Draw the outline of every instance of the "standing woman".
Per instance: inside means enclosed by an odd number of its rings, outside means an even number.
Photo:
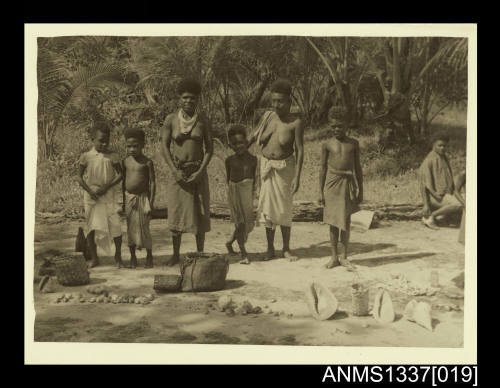
[[[213,143],[210,124],[207,118],[196,109],[198,104],[201,87],[197,81],[190,79],[182,79],[178,86],[178,92],[180,99],[180,110],[167,116],[161,131],[161,147],[163,156],[172,173],[173,179],[168,185],[167,194],[168,218],[168,226],[172,233],[173,239],[173,255],[167,265],[172,266],[180,261],[180,249],[182,233],[192,233],[196,236],[197,252],[203,252],[206,232],[210,231],[210,215],[209,204],[210,198],[207,168],[213,153]]]

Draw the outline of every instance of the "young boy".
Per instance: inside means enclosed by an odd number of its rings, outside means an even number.
[[[84,204],[86,223],[86,236],[92,261],[90,267],[99,266],[99,259],[97,255],[97,245],[107,252],[111,253],[111,237],[115,242],[115,258],[118,268],[122,267],[121,250],[122,237],[119,213],[121,209],[119,202],[119,186],[115,186],[122,180],[122,171],[118,155],[108,150],[110,135],[110,127],[105,123],[96,123],[90,130],[90,134],[94,147],[80,157],[77,181],[84,190]]]
[[[127,228],[128,244],[131,256],[130,268],[136,268],[137,264],[136,249],[146,248],[147,254],[145,268],[149,268],[153,267],[152,245],[152,240],[149,228],[149,224],[154,201],[156,188],[153,162],[142,153],[145,140],[144,130],[132,128],[125,130],[124,135],[126,142],[127,156],[123,161],[123,178],[124,205],[127,218]]]
[[[233,125],[228,132],[229,146],[236,153],[225,160],[228,188],[228,197],[232,220],[235,225],[235,230],[231,238],[226,244],[229,253],[235,253],[232,247],[233,241],[237,241],[240,249],[241,259],[240,264],[250,264],[245,247],[245,243],[249,234],[253,229],[255,223],[255,219],[253,209],[253,200],[255,188],[255,176],[257,169],[257,158],[249,153],[247,147],[246,131],[244,126],[240,125]]]
[[[346,136],[347,124],[346,112],[340,108],[334,107],[328,112],[329,124],[333,130],[334,138],[322,144],[321,167],[319,178],[321,196],[319,202],[324,205],[323,221],[330,225],[330,235],[332,255],[330,261],[326,264],[326,268],[332,268],[340,265],[345,266],[348,270],[352,270],[353,266],[347,259],[347,254],[350,230],[351,214],[359,210],[359,204],[363,198],[363,182],[359,151],[359,145],[356,140]],[[339,234],[344,250],[339,260],[337,254]]]

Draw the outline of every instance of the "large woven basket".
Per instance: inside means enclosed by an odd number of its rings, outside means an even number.
[[[90,284],[90,278],[86,262],[84,257],[80,255],[65,255],[52,259],[52,261],[55,265],[55,270],[58,282],[62,285],[67,286],[76,286]]]
[[[352,307],[352,314],[355,316],[363,316],[368,315],[369,311],[369,292],[368,288],[366,288],[360,283],[355,283],[351,285]]]
[[[206,254],[192,253],[184,256],[184,259],[181,264],[182,284],[182,291],[214,291],[224,289],[226,276],[229,268],[229,263],[226,256],[217,254]]]
[[[155,275],[154,280],[154,284],[153,288],[159,292],[172,292],[179,291],[181,287],[182,277],[179,275]]]

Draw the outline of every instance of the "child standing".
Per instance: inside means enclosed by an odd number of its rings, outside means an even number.
[[[351,214],[359,210],[359,204],[363,199],[363,186],[362,171],[360,161],[359,145],[356,140],[346,136],[347,125],[346,112],[334,106],[329,112],[328,118],[334,137],[322,145],[321,162],[321,168],[319,176],[319,186],[321,196],[319,202],[324,205],[323,223],[329,224],[332,255],[331,260],[326,264],[326,268],[331,268],[341,265],[350,270],[354,269],[353,265],[347,260],[347,251],[350,233]],[[339,236],[344,248],[339,260],[337,253]]]
[[[257,158],[249,153],[247,147],[246,130],[244,126],[240,125],[233,125],[228,132],[229,146],[236,153],[225,160],[228,188],[228,197],[232,220],[235,225],[235,229],[231,238],[226,244],[229,253],[235,253],[232,247],[235,239],[238,243],[242,260],[240,264],[250,264],[245,247],[245,243],[249,234],[253,229],[255,222],[255,218],[253,210],[253,200],[255,188],[255,176],[257,169]]]
[[[90,130],[90,134],[94,147],[80,157],[77,181],[84,190],[84,204],[86,223],[86,236],[92,260],[90,267],[99,266],[99,259],[97,255],[97,245],[107,252],[111,253],[111,238],[115,242],[115,258],[118,268],[122,267],[121,250],[122,237],[119,213],[121,209],[119,202],[119,186],[115,186],[122,180],[122,171],[118,154],[109,151],[110,128],[107,123],[95,123]]]
[[[124,202],[125,211],[127,218],[127,228],[128,244],[131,256],[130,268],[136,268],[137,264],[136,249],[146,248],[147,254],[145,268],[149,268],[153,267],[152,245],[152,240],[149,227],[149,223],[151,219],[151,210],[153,206],[156,188],[153,162],[143,154],[143,150],[145,139],[144,130],[132,128],[125,131],[124,134],[126,141],[127,156],[123,161],[123,172],[124,178],[123,182]]]

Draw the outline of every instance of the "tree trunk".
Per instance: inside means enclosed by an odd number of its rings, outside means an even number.
[[[266,76],[260,83],[254,96],[247,106],[245,107],[243,113],[242,111],[242,116],[244,119],[248,119],[248,117],[252,116],[254,112],[258,107],[264,93],[270,81],[270,76]]]
[[[398,47],[399,45],[399,40],[402,38],[393,38],[393,71],[392,92],[393,94],[402,92],[401,91],[401,75],[400,60]]]

